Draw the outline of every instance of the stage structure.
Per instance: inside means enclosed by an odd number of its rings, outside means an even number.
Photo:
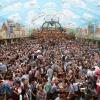
[[[59,17],[58,20],[54,20],[53,17],[51,20],[47,21],[45,20],[43,24],[42,25],[40,30],[33,30],[32,38],[33,36],[33,38],[37,38],[41,44],[42,42],[40,41],[45,41],[49,40],[55,42],[56,43],[57,42],[58,43],[60,41],[66,41],[66,39],[70,39],[74,38],[66,33],[67,29],[63,28],[59,21]]]
[[[61,25],[58,18],[58,21],[53,20],[53,18],[49,21],[45,21],[42,26],[42,31],[41,32],[45,31],[49,31],[48,30],[52,32],[52,30],[56,30],[54,31],[58,30],[62,33],[64,30],[64,29]]]
[[[53,20],[53,17],[51,20],[47,21],[45,19],[45,21],[42,25],[40,33],[39,32],[38,36],[40,39],[49,40],[53,40],[51,39],[55,40],[64,38],[65,32],[65,30],[62,26],[59,21],[59,19],[58,17],[58,21]]]

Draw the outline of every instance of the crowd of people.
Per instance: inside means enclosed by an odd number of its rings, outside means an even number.
[[[7,46],[3,45],[0,45],[0,100],[100,100],[100,77],[99,73],[100,69],[100,48],[96,46],[94,45],[96,44],[91,44],[84,42],[76,40],[69,40],[56,42],[56,43],[52,40],[44,41],[40,43],[39,43],[37,39],[23,39],[25,40],[21,40],[17,43],[9,44]]]

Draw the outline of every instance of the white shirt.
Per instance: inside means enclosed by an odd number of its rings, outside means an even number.
[[[58,71],[59,67],[57,64],[53,64],[51,67],[52,69]]]
[[[92,72],[89,68],[87,71],[87,76],[89,76],[93,77],[94,74],[93,71]]]
[[[28,74],[24,74],[22,77],[22,79],[26,79],[29,80],[29,75]]]
[[[74,89],[74,91],[78,91],[78,84],[77,83],[73,83]]]
[[[73,94],[75,92],[74,85],[72,84],[70,84],[69,91],[70,94]]]
[[[99,86],[100,86],[100,79],[97,79],[96,85]]]
[[[95,70],[95,71],[99,71],[100,69],[98,66],[94,66]]]
[[[53,72],[53,71],[50,67],[47,71],[47,76],[51,78],[52,78]]]
[[[60,97],[58,97],[54,100],[61,100]]]

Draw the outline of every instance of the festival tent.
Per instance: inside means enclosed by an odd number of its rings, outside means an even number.
[[[22,28],[19,33],[19,31],[13,30],[14,33],[15,31],[15,35],[13,36],[16,36],[16,34],[21,33],[20,37],[21,36],[29,36],[31,28],[38,29],[36,28],[41,28],[42,25],[44,21],[47,21],[52,19],[53,17],[53,20],[58,20],[59,18],[59,21],[65,29],[66,28],[72,28],[68,31],[72,31],[73,33],[73,29],[80,28],[84,30],[82,31],[87,30],[88,32],[87,28],[90,24],[91,33],[95,33],[97,29],[98,34],[99,32],[100,34],[100,1],[98,0],[1,0],[0,3],[0,23],[1,29],[3,24],[10,20],[14,22],[16,27],[16,24],[17,22],[19,26],[17,26]],[[26,31],[29,30],[29,32]],[[7,34],[6,36],[8,36]],[[26,33],[28,34],[25,34]]]

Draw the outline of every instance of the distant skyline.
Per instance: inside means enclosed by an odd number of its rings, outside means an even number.
[[[32,27],[36,28],[41,27],[41,26],[44,21],[44,17],[46,21],[47,20],[51,20],[49,19],[54,18],[56,21],[59,16],[59,18],[60,22],[64,28],[65,27],[69,25],[71,25],[77,27],[85,27],[89,21],[96,22],[99,24],[100,20],[100,8],[97,6],[100,5],[100,0],[0,0],[0,27],[6,20],[10,19],[20,23],[28,27]]]

